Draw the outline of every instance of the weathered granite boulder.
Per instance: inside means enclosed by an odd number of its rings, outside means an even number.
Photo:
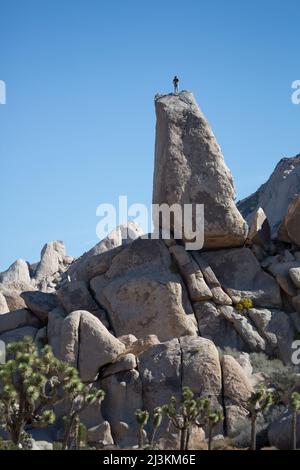
[[[252,325],[250,321],[243,315],[237,312],[233,307],[227,306],[221,306],[220,310],[226,320],[234,327],[237,332],[241,337],[247,346],[247,350],[257,352],[266,352],[266,342],[265,340]]]
[[[9,310],[7,302],[5,297],[0,291],[0,314],[7,313]]]
[[[85,382],[91,382],[96,380],[101,367],[115,361],[120,354],[124,352],[125,346],[106,329],[105,327],[95,316],[88,312],[80,310],[69,314],[64,320],[62,324],[61,347],[61,355],[62,359],[77,367],[81,378]]]
[[[25,302],[21,296],[21,292],[32,290],[36,290],[27,284],[19,282],[14,282],[7,284],[0,284],[0,291],[4,296],[8,306],[9,311],[12,311],[20,309],[26,308]]]
[[[40,327],[40,322],[38,318],[26,309],[21,309],[11,312],[5,313],[0,316],[0,334],[19,328],[29,326]]]
[[[105,397],[102,406],[102,411],[104,419],[110,423],[113,440],[118,446],[123,447],[136,445],[138,441],[138,427],[135,415],[135,410],[143,408],[143,398],[142,383],[137,369],[132,371],[122,372],[109,376],[100,381],[100,387],[105,391]]]
[[[224,355],[221,363],[222,367],[223,381],[223,394],[224,398],[230,400],[231,404],[245,406],[253,390],[253,388],[248,376],[246,374],[241,366],[232,356],[228,355]]]
[[[18,259],[4,272],[0,273],[0,283],[8,284],[16,282],[16,283],[21,282],[19,283],[30,284],[31,282],[28,265],[27,262],[22,259]]]
[[[113,437],[112,439],[111,429],[110,425],[108,421],[104,421],[104,422],[96,426],[92,427],[87,430],[87,442],[93,444],[99,444],[103,447],[110,446],[114,444]]]
[[[285,237],[279,237],[285,241],[289,241],[293,243],[299,247],[300,245],[300,195],[297,195],[290,203],[287,209],[287,211],[280,228],[281,232],[285,234]]]
[[[249,377],[245,373],[243,369],[237,361],[231,355],[224,355],[221,363],[222,367],[223,385],[223,397],[226,413],[225,412],[226,417],[227,431],[229,435],[234,435],[242,419],[245,419],[248,413],[245,407],[250,396],[253,390]]]
[[[219,307],[212,302],[197,302],[193,304],[193,306],[198,324],[200,335],[213,341],[215,345],[223,349],[227,347],[238,350],[242,350],[247,348],[244,341],[232,325],[226,320],[221,312]]]
[[[131,353],[137,356],[145,351],[154,345],[160,343],[156,335],[148,335],[143,338],[141,338],[137,339],[134,335],[128,334],[130,335],[125,335],[118,338],[125,346],[126,350],[126,353]]]
[[[21,293],[21,297],[23,298],[28,309],[42,321],[47,323],[49,312],[54,309],[58,306],[58,302],[56,294],[51,293],[46,293],[38,291],[29,291]]]
[[[259,263],[249,248],[240,248],[227,250],[211,251],[202,253],[202,257],[206,260],[213,270],[222,286],[226,291],[229,296],[237,302],[242,298],[249,298],[253,300],[255,306],[264,307],[270,307],[281,308],[281,303],[280,288],[275,280],[268,274],[262,270]]]
[[[138,339],[152,333],[157,335],[160,341],[189,334],[194,335],[198,333],[192,309],[185,288],[179,275],[170,271],[171,261],[170,252],[161,240],[154,240],[138,239],[127,246],[113,258],[111,265],[106,273],[91,280],[90,287],[97,301],[108,313],[110,323],[116,335],[120,336],[133,333]]]
[[[93,277],[103,273],[108,269],[115,254],[119,252],[122,247],[129,244],[134,240],[143,235],[143,231],[139,225],[132,221],[130,221],[125,225],[121,225],[117,227],[105,238],[95,245],[92,249],[85,253],[77,260],[72,265],[69,270],[69,274],[72,280],[83,280],[87,282]]]
[[[21,341],[26,337],[30,337],[34,339],[38,331],[38,328],[33,326],[25,326],[18,328],[9,330],[1,334],[0,335],[0,340],[5,342],[7,344],[13,342],[17,342]]]
[[[291,268],[289,270],[289,274],[291,278],[292,281],[297,289],[300,289],[300,265],[299,267]]]
[[[211,292],[214,303],[218,305],[232,305],[232,300],[224,290],[223,290],[221,285],[214,272],[205,259],[204,259],[199,252],[192,252],[192,254],[199,266],[203,274],[205,280]]]
[[[263,249],[267,249],[270,247],[271,239],[271,232],[269,223],[266,215],[263,209],[260,206],[253,215],[249,229],[248,237],[248,241],[252,246],[252,244],[261,246]]]
[[[222,384],[221,369],[218,351],[213,342],[205,338],[199,337],[189,337],[187,336],[179,338],[180,348],[182,357],[182,361],[181,365],[182,369],[181,374],[182,386],[189,386],[196,395],[210,397],[217,402],[221,397]]]
[[[122,246],[97,254],[86,256],[84,255],[73,263],[69,269],[68,274],[72,281],[80,281],[89,282],[92,278],[105,273],[109,268],[111,264],[113,259],[116,255],[122,251]]]
[[[209,248],[231,247],[243,245],[247,235],[247,225],[234,203],[235,193],[232,176],[225,163],[220,149],[208,123],[198,106],[192,94],[188,92],[182,92],[175,95],[158,95],[155,100],[157,121],[156,128],[155,163],[153,190],[153,204],[165,204],[169,205],[180,204],[182,208],[186,204],[204,204],[204,247]],[[185,239],[189,240],[189,234],[185,234]]]
[[[124,246],[130,243],[144,234],[143,230],[139,225],[132,221],[128,221],[127,224],[120,225],[110,232],[107,237],[106,237],[98,243],[90,250],[81,257],[86,258],[106,252],[120,246]]]
[[[62,338],[61,340],[63,322],[66,316],[65,311],[61,307],[57,307],[51,311],[48,315],[47,332],[48,342],[52,349],[54,354],[57,358],[61,358],[61,348]]]
[[[189,253],[185,249],[183,246],[177,245],[173,245],[169,250],[175,259],[188,290],[191,301],[196,301],[207,300],[212,297],[212,293],[204,280],[203,275],[198,265]]]
[[[183,287],[180,278],[175,274],[163,272],[150,274],[141,274],[118,277],[106,285],[101,283],[102,279],[94,278],[91,283],[91,287],[99,303],[104,306],[108,313],[111,325],[117,336],[131,333],[139,338],[149,334],[156,334],[160,341],[187,334],[196,335],[197,329],[191,315],[187,315],[182,305]]]
[[[62,241],[55,241],[45,244],[42,250],[40,262],[37,265],[34,274],[34,281],[36,286],[41,290],[45,292],[50,292],[54,291],[58,280],[60,279],[61,274],[67,270],[71,261],[66,255],[66,252],[64,244]]]
[[[84,281],[73,281],[66,284],[57,291],[57,295],[60,302],[66,312],[70,313],[77,310],[86,310],[90,312],[95,311],[99,308],[97,304],[91,295]]]
[[[132,370],[136,368],[137,366],[137,361],[135,355],[131,353],[129,353],[122,356],[113,363],[103,368],[101,372],[101,379],[103,379],[108,376],[116,374],[120,372],[124,372]]]
[[[282,311],[274,309],[270,310],[264,309],[249,309],[249,316],[259,333],[266,341],[270,347],[275,357],[279,357],[284,363],[289,364],[291,363],[292,348],[292,344],[294,340],[294,327],[288,315]]]
[[[169,402],[172,395],[180,400],[183,386],[189,386],[197,396],[207,396],[211,398],[214,407],[220,407],[222,386],[221,373],[218,351],[214,345],[210,340],[199,337],[191,337],[188,336],[158,344],[153,346],[139,356],[138,363],[138,367],[143,385],[143,400],[144,406],[147,410],[152,411],[156,407]],[[158,437],[171,438],[168,426],[168,420],[164,417],[161,427],[158,431]]]
[[[174,339],[169,341],[155,345],[150,348],[139,356],[139,369],[143,386],[143,393],[144,405],[147,410],[151,411],[156,407],[169,402],[170,396],[175,396],[179,398],[181,394],[182,384],[181,374],[182,372],[182,359],[180,343],[178,339]]]
[[[46,277],[53,274],[59,270],[60,265],[63,261],[64,256],[66,256],[66,252],[64,244],[62,241],[54,241],[46,244],[43,248],[41,254],[41,259],[38,265],[35,276],[36,280],[41,280]]]
[[[237,204],[238,208],[249,223],[257,209],[261,207],[266,214],[270,225],[272,237],[276,237],[278,229],[285,216],[289,205],[299,192],[300,160],[300,154],[290,158],[284,158],[280,160],[267,182],[262,185],[257,191]]]

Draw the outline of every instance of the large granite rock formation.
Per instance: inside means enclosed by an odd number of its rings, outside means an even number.
[[[261,207],[266,214],[271,228],[272,236],[275,237],[279,227],[285,216],[289,205],[295,197],[300,191],[300,154],[292,158],[283,158],[276,166],[273,172],[267,182],[260,186],[258,190],[243,200],[239,201],[237,205],[240,211],[249,223],[258,208]]]
[[[187,251],[182,241],[141,238],[142,230],[132,222],[119,227],[77,260],[67,256],[63,242],[50,242],[43,248],[40,262],[32,264],[19,260],[0,276],[0,339],[6,343],[22,340],[26,336],[32,337],[39,347],[47,343],[52,347],[55,355],[78,369],[81,378],[89,387],[102,388],[106,393],[102,406],[95,404],[85,409],[80,417],[87,428],[88,441],[99,445],[136,446],[138,429],[135,413],[137,408],[152,410],[157,406],[167,403],[172,396],[180,398],[183,386],[190,386],[196,396],[209,396],[214,409],[222,409],[225,419],[214,432],[236,435],[240,421],[247,418],[246,403],[252,391],[252,384],[264,379],[253,375],[248,353],[261,352],[290,364],[294,340],[300,332],[300,257],[298,238],[298,204],[293,203],[287,212],[287,203],[259,202],[266,212],[270,209],[273,232],[284,218],[282,232],[288,239],[289,245],[270,240],[268,220],[263,210],[255,206],[256,197],[241,205],[247,213],[254,216],[248,236],[246,224],[234,203],[234,191],[231,174],[225,165],[220,149],[206,121],[190,93],[184,92],[177,94],[156,97],[157,124],[156,155],[153,199],[155,203],[203,203],[205,207],[205,248],[201,251]],[[280,186],[284,199],[295,198],[287,189],[286,179],[290,181],[293,194],[296,187],[298,156],[289,163],[283,162],[270,184]],[[175,448],[179,440],[176,432],[165,417],[157,435],[161,447]],[[283,420],[269,431],[270,441],[279,447],[286,446],[290,423]],[[192,441],[197,447],[206,430],[200,430]],[[265,189],[258,192],[262,199],[273,192]],[[58,410],[59,419],[65,415],[64,404]],[[281,196],[276,187],[275,200]],[[244,366],[241,357],[248,358]]]
[[[155,102],[157,120],[156,129],[155,163],[153,193],[153,204],[171,204],[179,203],[183,208],[183,204],[204,204],[204,216],[205,220],[204,233],[204,247],[209,248],[242,246],[247,236],[247,225],[234,203],[235,193],[232,176],[224,161],[220,148],[207,121],[198,106],[192,94],[188,92],[182,92],[177,95],[157,95]]]

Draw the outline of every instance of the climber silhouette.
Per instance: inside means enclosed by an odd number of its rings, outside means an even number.
[[[173,81],[174,89],[174,93],[178,93],[178,86],[179,80],[177,76],[175,74]]]

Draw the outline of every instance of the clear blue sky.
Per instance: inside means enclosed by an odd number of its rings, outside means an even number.
[[[0,80],[5,80],[7,87],[7,105],[0,105],[1,211],[0,249],[0,270],[6,269],[16,258],[21,257],[32,262],[37,260],[44,242],[56,239],[64,239],[69,254],[79,255],[97,242],[95,231],[98,220],[95,214],[96,206],[103,202],[115,203],[119,194],[127,194],[130,202],[151,203],[154,135],[155,121],[153,99],[155,93],[171,92],[171,78],[176,73],[181,77],[181,87],[192,91],[211,124],[236,182],[238,198],[244,197],[256,189],[269,175],[280,158],[300,153],[300,107],[291,103],[291,82],[300,78],[299,55],[300,34],[299,30],[300,4],[299,0],[254,0],[241,2],[236,0],[187,0],[183,1],[157,0],[0,0]]]

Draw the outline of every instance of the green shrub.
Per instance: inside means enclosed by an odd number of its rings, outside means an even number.
[[[245,299],[241,299],[238,303],[234,305],[235,309],[241,312],[245,310],[247,310],[253,308],[253,303],[252,299],[248,298],[243,298]]]

